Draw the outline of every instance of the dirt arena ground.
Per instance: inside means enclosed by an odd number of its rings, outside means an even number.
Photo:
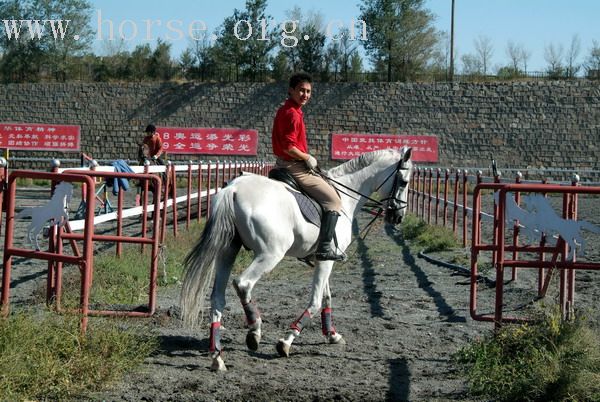
[[[452,355],[463,346],[492,330],[492,324],[472,320],[469,315],[469,279],[457,271],[419,257],[419,250],[404,240],[398,231],[379,225],[363,240],[357,240],[349,250],[350,259],[345,263],[336,265],[331,277],[335,325],[346,341],[346,345],[329,345],[324,342],[318,316],[294,343],[290,358],[280,358],[275,349],[276,340],[283,336],[290,324],[303,310],[307,301],[312,272],[311,268],[293,259],[286,259],[269,275],[259,282],[254,292],[263,320],[263,340],[257,352],[248,351],[245,344],[244,314],[231,286],[227,289],[228,307],[224,320],[223,342],[228,372],[211,373],[208,352],[208,326],[192,330],[183,327],[177,317],[178,287],[161,289],[158,297],[159,311],[148,323],[160,336],[160,348],[138,371],[131,373],[105,391],[87,396],[88,400],[125,401],[383,401],[467,401],[466,384],[452,361]],[[595,323],[599,323],[600,276],[597,271],[577,272],[576,307]],[[15,263],[12,292],[14,303],[26,302],[35,288],[45,280],[44,266],[19,258]],[[506,314],[523,314],[535,298],[535,278],[532,273],[521,270],[517,282],[506,281]],[[494,288],[482,282],[479,286],[478,312],[492,313]],[[580,218],[600,225],[594,206],[595,200],[581,200]],[[595,234],[586,245],[586,259],[600,262],[600,238]],[[554,281],[545,302],[557,301],[556,285]],[[366,214],[360,214],[355,229],[362,228],[369,218]],[[448,254],[431,254],[437,260],[448,260]],[[486,272],[490,279],[495,280],[493,272]]]

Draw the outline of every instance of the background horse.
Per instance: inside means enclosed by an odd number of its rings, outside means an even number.
[[[234,279],[233,284],[244,310],[249,330],[246,339],[249,350],[257,350],[261,339],[261,317],[255,301],[251,298],[252,289],[263,274],[270,272],[286,256],[304,258],[314,253],[319,233],[318,227],[305,221],[294,197],[283,183],[257,175],[243,175],[235,179],[213,198],[214,206],[200,240],[186,259],[186,272],[180,299],[182,318],[186,324],[193,325],[200,316],[213,272],[214,278],[211,300],[210,350],[212,358],[211,370],[225,370],[220,341],[220,324],[225,304],[225,291],[235,259],[242,245],[254,252],[253,261],[239,277]],[[386,210],[385,219],[387,224],[399,224],[406,211],[409,183],[413,168],[410,147],[399,150],[387,149],[367,153],[325,172],[327,176],[335,180],[339,188],[343,209],[336,228],[338,248],[343,252],[351,242],[352,220],[367,200],[364,196],[352,194],[351,189],[362,195],[369,195],[376,191],[381,195],[382,205]],[[321,312],[323,334],[330,343],[345,342],[332,323],[331,294],[329,282],[333,261],[316,261],[310,298],[307,308],[291,325],[288,334],[277,342],[277,351],[282,356],[288,356],[292,342],[320,309],[324,298],[324,307]]]
[[[30,244],[35,244],[36,250],[40,250],[38,240],[39,234],[48,220],[53,220],[53,224],[62,226],[68,219],[68,215],[66,208],[70,202],[73,191],[73,187],[71,183],[67,182],[61,182],[56,185],[52,196],[50,200],[46,205],[38,207],[30,207],[22,210],[14,217],[18,219],[27,216],[31,216],[31,222],[27,231],[27,237]]]

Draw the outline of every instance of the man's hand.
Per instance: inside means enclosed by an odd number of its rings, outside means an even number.
[[[305,162],[306,166],[310,169],[308,170],[315,170],[317,167],[317,160],[311,155],[310,154],[307,160],[305,160]]]
[[[155,155],[150,158],[154,161],[155,161],[159,158]]]

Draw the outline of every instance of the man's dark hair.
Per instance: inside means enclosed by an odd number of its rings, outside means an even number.
[[[298,85],[305,82],[312,84],[312,76],[306,73],[297,73],[293,75],[292,75],[289,80],[289,86],[290,88],[294,88]]]
[[[156,127],[152,124],[150,124],[146,127],[145,132],[148,133],[154,133],[156,131]]]

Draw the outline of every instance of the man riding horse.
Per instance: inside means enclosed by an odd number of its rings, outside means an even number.
[[[310,100],[312,89],[312,79],[310,75],[303,73],[297,73],[290,78],[288,92],[289,96],[284,105],[279,108],[274,120],[272,132],[272,142],[273,152],[277,158],[276,166],[288,170],[303,190],[320,204],[324,210],[320,228],[319,241],[315,255],[317,260],[328,260],[339,261],[345,258],[344,254],[338,254],[331,246],[338,218],[342,207],[340,198],[334,188],[319,175],[313,173],[317,166],[317,160],[309,154],[302,108]]]

